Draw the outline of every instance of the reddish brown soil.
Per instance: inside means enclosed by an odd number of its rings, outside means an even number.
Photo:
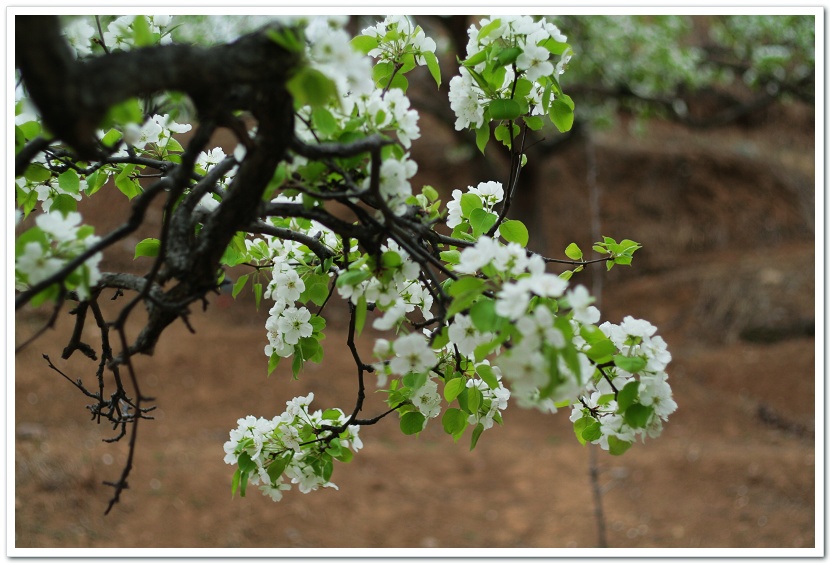
[[[84,396],[45,364],[42,353],[58,359],[72,327],[68,319],[16,356],[14,544],[18,547],[325,547],[552,548],[597,546],[597,528],[588,473],[589,451],[575,441],[566,412],[548,416],[509,406],[503,426],[487,431],[472,453],[466,437],[457,445],[434,423],[417,438],[403,436],[392,418],[360,432],[366,446],[350,464],[337,466],[332,480],[340,486],[305,495],[294,489],[278,505],[254,491],[245,498],[230,498],[231,467],[222,463],[222,445],[238,417],[249,414],[271,417],[283,410],[286,399],[314,391],[314,406],[351,408],[355,387],[353,363],[345,351],[342,311],[333,306],[323,366],[309,365],[299,381],[293,381],[286,365],[266,379],[264,316],[247,299],[231,304],[214,301],[207,312],[193,311],[194,336],[181,325],[172,326],[153,357],[138,361],[143,390],[157,399],[156,420],[142,422],[130,486],[109,516],[103,516],[111,490],[100,482],[117,479],[126,459],[127,443],[103,444],[114,433],[87,420]],[[642,138],[630,135],[624,127],[594,136],[604,235],[637,239],[645,245],[631,269],[616,269],[605,276],[603,318],[618,322],[626,314],[649,319],[659,326],[674,356],[669,373],[679,407],[660,438],[636,446],[619,459],[597,451],[608,541],[610,547],[700,547],[787,548],[816,546],[815,353],[812,112],[809,108],[789,107],[770,114],[752,128],[696,133],[655,123]],[[544,160],[536,175],[526,219],[541,235],[538,248],[558,255],[571,240],[590,247],[584,141]],[[421,143],[431,163],[422,166],[423,182],[448,190],[478,181],[470,166],[449,162],[439,143]],[[20,343],[47,319],[43,312],[18,313],[15,340]],[[95,364],[84,359],[55,363],[72,376],[91,381]],[[106,206],[97,210],[100,225],[116,223]],[[375,394],[367,405],[367,415],[384,408]],[[435,128],[435,137],[445,143],[449,136]]]

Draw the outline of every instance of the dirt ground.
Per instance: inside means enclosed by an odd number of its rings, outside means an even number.
[[[338,464],[332,478],[341,490],[326,489],[305,495],[293,489],[277,504],[253,491],[245,498],[230,498],[231,467],[224,464],[222,446],[237,418],[250,414],[269,418],[282,411],[286,400],[313,390],[315,407],[351,408],[355,387],[353,363],[344,348],[343,310],[331,307],[324,365],[309,364],[298,382],[292,380],[287,364],[266,379],[264,311],[255,312],[250,298],[231,303],[226,295],[191,317],[197,335],[173,325],[153,357],[138,362],[144,392],[156,397],[155,421],[142,421],[130,487],[108,517],[103,515],[111,491],[101,481],[116,480],[126,459],[127,445],[102,443],[113,431],[89,421],[81,393],[46,366],[42,353],[58,359],[72,328],[67,319],[15,357],[14,540],[15,547],[90,548],[162,547],[167,548],[539,548],[596,547],[598,534],[589,476],[589,450],[576,442],[566,412],[548,416],[509,406],[504,426],[487,430],[472,453],[465,438],[457,445],[434,423],[418,437],[403,436],[392,418],[360,431],[365,447],[350,464]],[[618,323],[626,314],[653,321],[667,341],[674,358],[668,369],[678,408],[659,439],[637,445],[619,458],[597,451],[608,545],[613,548],[795,548],[816,546],[816,420],[823,420],[822,397],[816,397],[813,117],[812,108],[793,106],[770,111],[754,124],[695,133],[667,124],[650,124],[644,136],[634,136],[624,124],[592,137],[598,182],[601,187],[603,234],[634,239],[644,244],[631,269],[617,268],[604,276],[602,317]],[[559,255],[572,240],[590,248],[586,157],[591,146],[583,139],[542,160],[522,208],[543,252]],[[447,191],[479,180],[437,142],[423,143],[421,180]],[[15,341],[20,343],[46,320],[44,313],[26,310],[17,315]],[[95,365],[84,359],[55,363],[73,377],[93,378]],[[101,225],[118,222],[104,197],[96,215]],[[369,396],[366,415],[384,410],[379,396]],[[452,136],[433,124],[434,138],[450,144]]]

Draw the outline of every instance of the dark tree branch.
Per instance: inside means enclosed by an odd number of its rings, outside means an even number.
[[[23,175],[26,169],[37,154],[46,149],[49,145],[51,141],[39,136],[27,143],[20,151],[15,158],[15,176],[19,176]]]
[[[230,44],[208,48],[186,45],[164,45],[108,54],[83,61],[76,60],[61,33],[58,16],[18,16],[15,22],[16,62],[31,98],[40,111],[45,124],[54,135],[74,148],[81,159],[96,159],[101,151],[95,133],[102,119],[110,107],[129,98],[164,91],[176,90],[188,94],[202,115],[226,112],[229,104],[237,105],[236,109],[251,109],[269,83],[284,83],[288,73],[297,63],[296,57],[283,49],[262,33],[249,34]]]
[[[273,236],[280,239],[297,241],[308,247],[322,262],[329,258],[333,258],[335,253],[316,239],[289,229],[278,227],[262,222],[258,222],[246,228],[246,232],[258,234],[265,234]]]

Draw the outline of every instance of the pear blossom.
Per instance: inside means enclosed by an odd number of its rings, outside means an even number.
[[[297,344],[301,338],[312,336],[313,329],[312,325],[308,322],[311,316],[309,310],[304,307],[299,308],[293,307],[289,307],[284,310],[278,321],[278,327],[286,344]]]
[[[430,349],[427,340],[422,334],[416,333],[411,333],[400,337],[394,342],[393,346],[395,357],[390,362],[390,367],[393,373],[404,375],[408,373],[420,373],[425,371],[431,367],[436,363],[436,357],[434,351]]]
[[[460,354],[467,357],[471,357],[477,346],[486,342],[492,338],[492,334],[479,332],[474,326],[470,317],[462,314],[459,314],[454,317],[453,323],[449,325],[448,332],[450,340],[457,348]]]

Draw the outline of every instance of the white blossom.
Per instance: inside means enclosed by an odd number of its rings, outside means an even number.
[[[311,316],[309,310],[304,307],[299,308],[293,307],[289,307],[284,310],[278,321],[278,326],[284,340],[288,344],[297,344],[301,338],[310,337],[313,331],[312,325],[308,322]]]
[[[422,334],[416,333],[411,333],[400,337],[395,341],[393,346],[395,357],[390,362],[390,367],[393,373],[404,375],[410,373],[421,373],[433,366],[436,362],[436,357],[434,351],[430,349],[427,340]]]

